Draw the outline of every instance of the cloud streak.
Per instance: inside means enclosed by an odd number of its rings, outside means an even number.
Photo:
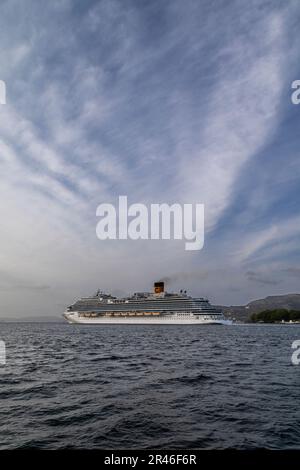
[[[86,2],[54,1],[44,5],[28,0],[25,8],[19,0],[3,1],[0,7],[0,69],[7,84],[7,105],[0,107],[0,216],[3,223],[0,233],[2,270],[13,273],[21,281],[10,284],[10,289],[23,287],[26,310],[39,312],[42,292],[45,314],[59,313],[56,306],[69,303],[74,296],[87,294],[98,286],[109,289],[144,290],[155,278],[170,277],[175,287],[184,281],[193,293],[211,296],[218,302],[240,303],[275,291],[296,290],[297,276],[287,275],[270,283],[268,271],[261,271],[265,262],[281,271],[287,266],[296,270],[298,261],[299,211],[295,202],[299,177],[297,151],[299,144],[296,133],[299,115],[285,96],[286,87],[296,77],[299,52],[290,43],[296,33],[300,10],[298,2],[274,5],[258,0],[242,6],[240,2],[219,2],[218,9],[210,1],[173,1],[144,3],[110,0]],[[206,205],[206,239],[203,251],[193,255],[183,252],[180,242],[99,242],[95,235],[97,205],[102,202],[116,202],[120,194],[127,194],[130,202],[198,202]],[[0,299],[3,309],[14,315],[21,307],[22,301],[4,291]]]

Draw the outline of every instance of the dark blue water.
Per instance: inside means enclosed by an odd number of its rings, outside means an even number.
[[[198,326],[152,325],[144,326],[122,325],[97,327],[62,324],[14,323],[0,325],[0,338],[6,342],[8,365],[0,367],[0,449],[30,447],[56,449],[65,448],[198,448],[202,449],[223,448],[238,448],[247,449],[261,447],[276,449],[300,448],[300,367],[291,364],[291,343],[300,337],[300,326],[277,325],[271,326]]]

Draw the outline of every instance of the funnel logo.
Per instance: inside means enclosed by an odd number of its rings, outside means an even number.
[[[96,214],[100,219],[96,227],[96,234],[99,240],[116,239],[123,240],[127,239],[136,240],[140,239],[145,240],[156,240],[160,239],[165,240],[186,240],[185,249],[189,251],[202,249],[204,244],[204,204],[180,204],[176,203],[169,205],[165,203],[161,204],[150,204],[149,208],[146,205],[138,203],[133,204],[128,207],[127,196],[120,196],[119,201],[118,208],[111,204],[105,203],[99,205],[97,209]]]
[[[4,81],[0,80],[0,104],[6,104],[6,85]]]
[[[6,363],[6,351],[5,342],[1,340],[0,341],[0,365],[5,365]]]

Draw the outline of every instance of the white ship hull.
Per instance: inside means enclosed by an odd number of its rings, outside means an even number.
[[[155,316],[124,316],[112,317],[108,316],[88,317],[81,316],[78,312],[65,312],[64,315],[65,319],[70,323],[81,324],[88,324],[92,325],[99,324],[178,324],[197,324],[202,325],[207,324],[232,325],[232,320],[227,320],[222,317],[219,319],[214,319],[209,317],[203,318],[188,313],[186,314],[178,314]]]

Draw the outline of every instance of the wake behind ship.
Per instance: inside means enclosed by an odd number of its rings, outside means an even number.
[[[229,320],[226,320],[222,312],[211,305],[207,299],[188,296],[184,290],[177,293],[169,293],[165,291],[163,282],[154,282],[154,293],[144,292],[139,292],[130,297],[119,299],[108,294],[98,291],[94,296],[80,299],[66,309],[64,313],[64,317],[69,323],[92,324],[200,324],[217,324],[228,325],[233,323]]]

